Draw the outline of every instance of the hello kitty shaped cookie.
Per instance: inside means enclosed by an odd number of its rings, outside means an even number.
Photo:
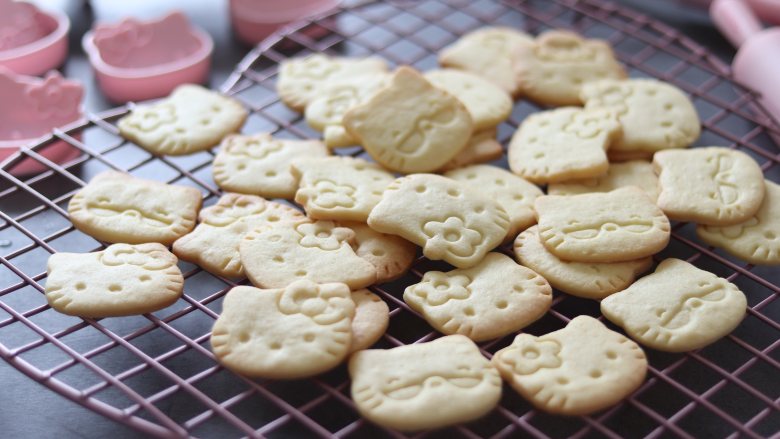
[[[344,116],[343,123],[348,132],[357,139],[374,160],[389,170],[404,173],[430,172],[440,168],[465,147],[472,134],[473,122],[468,110],[458,99],[446,92],[435,87],[414,69],[405,66],[398,68],[391,78],[389,85],[381,90],[364,103],[351,108]]]
[[[436,172],[444,172],[469,165],[482,163],[496,160],[502,157],[504,151],[502,145],[496,140],[497,130],[493,128],[474,133],[465,147],[454,157]]]
[[[644,191],[634,186],[630,186],[605,193],[597,193],[563,196],[550,195],[537,198],[535,208],[538,218],[539,235],[545,248],[562,260],[585,262],[618,262],[634,260],[650,256],[664,249],[669,242],[671,229],[669,220]]]
[[[510,220],[506,210],[497,203],[462,183],[435,174],[417,174],[397,179],[386,189],[379,204],[372,210],[367,224],[376,231],[400,236],[422,247],[424,256],[434,260],[443,260],[459,268],[467,268],[475,265],[491,250],[503,241],[509,228]]]
[[[389,307],[380,297],[366,289],[351,292],[351,298],[355,304],[355,313],[351,324],[352,342],[351,340],[350,352],[354,352],[366,349],[378,341],[386,332],[389,322]]]
[[[430,325],[443,334],[462,334],[477,342],[497,338],[518,331],[540,318],[550,307],[552,299],[552,289],[546,280],[533,271],[516,263],[504,254],[491,252],[478,264],[468,269],[458,269],[448,272],[431,271],[424,274],[422,281],[406,288],[403,298],[410,307],[421,314]]]
[[[520,46],[514,54],[514,65],[517,81],[523,95],[539,103],[556,106],[581,105],[580,92],[582,85],[595,80],[610,78],[621,79],[626,77],[625,71],[615,58],[611,48],[606,41],[594,39],[585,39],[574,33],[561,30],[552,30],[540,34],[532,45]]]
[[[528,334],[519,334],[511,345],[497,352],[491,359],[509,385],[537,408],[548,413],[563,415],[587,415],[612,406],[629,395],[643,383],[647,369],[647,360],[643,351],[637,344],[618,333],[610,330],[593,317],[583,315],[572,319],[565,328],[538,337]]]
[[[748,220],[757,213],[765,196],[765,185],[762,171],[758,164],[749,156],[743,152],[723,147],[706,147],[687,150],[660,151],[654,155],[653,164],[659,176],[660,193],[657,203],[670,219],[682,221],[692,221],[697,223],[718,226],[726,226],[738,224]]]
[[[77,229],[99,240],[107,242],[122,242],[134,244],[153,242],[169,245],[193,229],[202,198],[200,191],[191,187],[170,185],[155,181],[136,178],[128,174],[112,171],[107,171],[97,175],[71,198],[68,206],[69,218]]]
[[[235,278],[245,276],[239,253],[239,245],[243,237],[249,232],[261,226],[271,226],[281,223],[298,224],[309,221],[304,215],[293,207],[263,199],[257,196],[229,193],[222,196],[215,205],[202,209],[199,214],[200,222],[193,231],[174,242],[172,251],[183,260],[193,262],[210,272],[226,277]]]
[[[142,314],[165,308],[175,302],[182,294],[184,279],[177,265],[177,258],[158,242],[138,245],[114,244],[101,251],[90,253],[54,253],[48,260],[45,294],[50,306],[59,312],[70,315],[93,318]]]
[[[349,360],[349,373],[352,381],[351,394],[358,412],[365,418],[379,425],[403,431],[412,431],[437,428],[473,420],[483,416],[497,405],[501,395],[502,383],[497,371],[481,353],[473,341],[462,335],[451,335],[428,342],[398,347],[386,350],[366,350],[355,353]]]
[[[597,177],[606,173],[609,165],[606,151],[620,132],[620,126],[612,113],[602,110],[591,110],[569,107],[532,114],[525,119],[511,139],[508,149],[508,163],[512,172],[534,183],[541,184],[552,183],[574,179]]]
[[[224,299],[222,312],[213,327],[210,340],[214,354],[222,365],[242,375],[276,379],[297,379],[320,374],[340,364],[348,354],[352,339],[351,326],[355,306],[350,297],[349,287],[339,283],[318,284],[304,280],[299,280],[284,288],[276,289],[262,289],[246,286],[239,286],[230,290]]]
[[[653,274],[643,277],[628,288],[601,301],[601,310],[605,317],[623,328],[631,337],[644,345],[663,351],[682,352],[697,349],[712,343],[734,330],[745,316],[747,304],[746,297],[734,284],[709,272],[699,269],[687,262],[674,258],[661,261]]]
[[[424,76],[430,83],[454,96],[463,103],[471,116],[474,124],[474,130],[478,131],[493,128],[508,118],[513,108],[513,102],[511,97],[507,92],[488,80],[467,72],[454,69],[438,69],[425,72]]]
[[[347,284],[353,290],[366,287],[374,283],[378,274],[374,265],[356,255],[352,247],[355,235],[353,231],[329,221],[317,221],[297,224],[281,222],[273,227],[262,227],[246,234],[239,245],[240,258],[246,274],[253,284],[262,288],[282,288],[297,280],[305,279],[320,283],[338,282]]]
[[[587,179],[573,180],[548,185],[548,195],[569,195],[598,192],[608,192],[621,187],[636,186],[644,190],[653,200],[657,200],[659,192],[659,182],[651,163],[640,160],[634,160],[621,163],[610,163],[607,173],[601,176]]]
[[[410,242],[397,236],[377,232],[364,223],[352,222],[339,222],[339,224],[352,230],[355,234],[353,249],[358,256],[368,261],[375,266],[377,274],[376,283],[380,284],[396,279],[408,271],[415,259],[417,252],[417,246]]]
[[[169,97],[154,104],[137,106],[131,110],[130,114],[120,119],[117,125],[121,135],[156,155],[184,155],[204,150],[215,146],[227,135],[240,129],[248,115],[247,110],[237,101],[197,85],[187,84],[177,87]]]
[[[298,178],[292,174],[291,167],[292,161],[301,157],[325,157],[329,155],[328,149],[319,141],[281,139],[273,138],[268,132],[251,135],[230,135],[224,139],[213,161],[213,170],[214,180],[222,190],[262,196],[268,198],[293,199],[298,186]]]

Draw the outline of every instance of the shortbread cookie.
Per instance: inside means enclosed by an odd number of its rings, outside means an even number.
[[[410,242],[397,236],[377,232],[364,223],[352,222],[340,222],[339,224],[354,231],[355,235],[353,249],[357,255],[373,264],[376,268],[377,274],[376,283],[380,284],[396,279],[408,271],[414,261],[417,251],[417,246]]]
[[[752,158],[743,152],[723,147],[707,147],[688,150],[661,151],[655,154],[653,164],[658,175],[661,192],[658,199],[658,205],[669,218],[680,221],[691,221],[700,224],[719,226],[726,226],[738,224],[748,220],[756,214],[761,206],[765,193],[764,178],[760,167]]]
[[[517,81],[523,95],[539,103],[556,106],[573,105],[581,105],[580,91],[583,85],[593,81],[607,78],[622,79],[626,77],[624,69],[616,60],[609,44],[603,40],[585,39],[574,33],[562,30],[552,30],[540,34],[532,45],[521,46],[514,54],[514,64]]]
[[[597,177],[606,173],[609,165],[606,151],[620,131],[620,126],[612,114],[604,110],[591,110],[568,107],[531,114],[523,121],[510,142],[508,150],[508,163],[512,171],[534,183],[543,184],[583,178]]]
[[[650,256],[664,249],[669,242],[671,226],[668,219],[643,190],[630,186],[605,193],[584,194],[565,196],[550,195],[537,198],[535,205],[539,227],[539,235],[544,246],[557,257],[569,261],[592,262],[614,262],[629,261]]]
[[[503,154],[503,150],[502,146],[496,139],[496,129],[489,129],[474,133],[464,149],[438,170],[438,172],[443,172],[469,165],[474,164],[482,163],[499,159]]]
[[[700,136],[700,124],[697,112],[690,100],[676,86],[653,79],[630,79],[628,80],[604,80],[589,83],[583,86],[581,96],[586,108],[605,109],[615,112],[622,127],[622,133],[615,141],[611,148],[610,153],[642,152],[651,154],[662,149],[687,147]]]
[[[765,179],[766,193],[762,205],[756,214],[745,222],[731,226],[717,226],[697,225],[696,232],[700,239],[706,243],[723,249],[739,258],[756,265],[773,265],[780,264],[780,185]]]
[[[448,93],[433,86],[413,68],[401,67],[393,74],[389,86],[376,93],[366,102],[350,109],[343,118],[344,125],[348,132],[356,138],[374,160],[391,170],[404,173],[429,172],[440,168],[459,153],[466,145],[473,132],[472,119],[466,107],[456,98]]]
[[[372,211],[368,219],[368,224],[373,230],[400,236],[422,247],[424,256],[434,260],[444,260],[460,268],[467,268],[477,264],[487,253],[503,241],[509,228],[509,215],[496,201],[482,196],[477,190],[469,188],[466,184],[434,174],[417,174],[397,179],[387,188],[380,202]]]
[[[352,338],[350,352],[354,352],[368,348],[378,341],[386,331],[389,323],[389,306],[378,296],[366,289],[362,289],[351,293],[351,297],[355,305],[355,314],[351,324]]]
[[[241,261],[247,276],[254,285],[263,288],[282,288],[297,280],[306,279],[319,283],[338,282],[347,284],[353,290],[366,287],[374,283],[377,270],[371,263],[357,256],[351,247],[354,243],[354,232],[348,228],[340,227],[329,221],[317,221],[312,223],[291,224],[281,223],[271,228],[260,228],[246,234],[239,245]]]
[[[268,198],[277,198],[292,199],[298,187],[298,179],[291,172],[291,162],[302,157],[316,158],[329,156],[328,149],[320,141],[304,140],[274,139],[268,132],[252,135],[231,135],[224,139],[213,163],[214,180],[223,190],[228,191],[262,196]]]
[[[510,226],[506,238],[513,239],[521,231],[536,223],[535,213],[533,207],[534,201],[544,193],[536,186],[504,169],[488,165],[473,165],[444,173],[446,177],[463,182],[470,186],[477,188],[487,196],[498,202],[508,213],[510,220]]]
[[[155,181],[136,178],[128,174],[112,171],[106,171],[97,175],[71,198],[68,206],[69,218],[77,229],[99,240],[106,242],[122,242],[134,244],[153,242],[169,245],[174,241],[192,230],[202,201],[201,192],[194,188],[176,185],[170,185]]]
[[[711,273],[697,268],[687,262],[677,259],[666,259],[660,263],[653,274],[643,277],[628,288],[601,301],[601,310],[606,318],[625,329],[626,333],[639,342],[654,349],[672,352],[690,351],[707,345],[726,335],[736,328],[745,316],[747,304],[745,295],[732,283]]]
[[[503,89],[512,96],[517,96],[519,89],[513,66],[513,55],[521,47],[530,46],[534,41],[532,37],[515,29],[507,27],[484,27],[464,35],[454,44],[442,50],[439,55],[439,61],[441,65],[470,72],[489,80]]]
[[[304,207],[308,216],[314,219],[327,219],[365,222],[371,210],[380,201],[383,191],[395,179],[394,175],[384,170],[377,165],[358,158],[346,156],[335,156],[326,158],[312,159],[299,159],[293,163],[293,174],[299,178],[299,187],[295,195],[295,201]]]
[[[530,269],[519,265],[502,253],[490,252],[480,263],[469,269],[458,269],[448,272],[432,271],[425,273],[421,282],[407,287],[404,293],[404,300],[413,309],[421,314],[430,325],[443,334],[462,334],[478,342],[500,337],[520,330],[540,318],[550,307],[552,299],[552,289],[546,280]]]
[[[454,96],[463,103],[471,116],[476,131],[493,128],[508,118],[513,108],[513,102],[511,96],[503,89],[489,81],[473,74],[453,69],[440,69],[426,72],[424,76],[430,83]]]
[[[366,350],[355,353],[349,360],[349,373],[352,381],[351,394],[359,413],[365,418],[379,425],[404,431],[431,429],[474,420],[484,415],[496,406],[501,396],[502,382],[496,369],[480,352],[478,347],[466,337],[459,335],[451,335],[429,342],[397,347],[386,350]]]
[[[50,256],[48,261],[45,294],[50,306],[61,313],[92,318],[141,314],[155,311],[173,304],[182,294],[184,278],[177,265],[177,258],[158,242],[138,245],[114,244],[101,251],[90,253],[56,253]]]
[[[320,374],[340,364],[349,352],[352,338],[351,325],[355,306],[350,297],[350,290],[346,285],[338,283],[317,284],[304,280],[299,280],[282,289],[260,289],[241,285],[230,290],[224,299],[222,312],[214,325],[210,340],[215,355],[220,363],[231,370],[247,376],[277,379],[297,379]]]
[[[652,257],[647,257],[631,261],[610,263],[576,262],[563,261],[548,251],[541,242],[538,233],[538,226],[533,226],[518,235],[514,243],[515,256],[518,262],[540,274],[555,288],[563,292],[576,296],[591,299],[601,299],[609,295],[626,288],[633,283],[638,275],[648,270],[652,264]]]
[[[204,150],[215,146],[228,134],[239,131],[248,115],[247,110],[237,101],[197,85],[188,84],[177,87],[169,97],[154,104],[135,106],[129,114],[120,119],[117,125],[121,135],[156,155],[184,155]]]
[[[658,186],[658,179],[653,170],[652,164],[645,161],[635,160],[622,163],[611,163],[605,175],[588,179],[567,181],[562,183],[553,183],[548,186],[547,191],[549,195],[569,195],[599,192],[608,192],[618,188],[629,186],[635,186],[645,191],[653,200],[657,200],[660,190]]]
[[[254,196],[228,193],[222,196],[216,205],[202,209],[199,214],[199,224],[192,232],[175,241],[173,245],[173,252],[181,259],[195,263],[207,270],[218,275],[232,278],[243,277],[244,273],[239,254],[239,245],[245,234],[262,226],[271,226],[283,222],[294,224],[308,222],[307,218],[299,211],[292,207]]]
[[[493,356],[492,361],[509,385],[537,408],[546,412],[563,415],[587,415],[611,406],[628,396],[643,383],[647,369],[647,360],[643,351],[637,344],[618,333],[610,330],[593,317],[581,315],[571,320],[565,328],[538,337],[528,334],[519,334],[510,346],[499,351]]]

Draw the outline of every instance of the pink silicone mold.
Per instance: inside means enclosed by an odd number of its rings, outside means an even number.
[[[213,49],[213,41],[207,33],[190,24],[185,15],[180,12],[174,12],[160,19],[145,22],[130,18],[115,24],[100,24],[85,35],[82,42],[95,72],[100,88],[109,99],[116,102],[138,101],[166,96],[177,86],[186,83],[205,83],[210,67],[210,56]]]
[[[68,49],[67,38],[70,22],[66,15],[56,12],[43,12],[33,5],[28,3],[9,0],[0,0],[0,65],[20,74],[40,75],[61,65],[66,58]]]
[[[253,45],[259,42],[281,27],[294,21],[298,20],[327,11],[338,6],[341,0],[286,0],[282,2],[275,0],[230,0],[229,4],[231,21],[234,31],[238,38],[245,42]]]
[[[50,134],[54,128],[65,126],[78,120],[82,117],[81,104],[83,93],[83,86],[78,82],[65,79],[56,71],[49,72],[44,79],[20,75],[0,66],[0,101],[6,104],[0,105],[0,161],[16,152],[22,147],[29,145]],[[62,163],[76,157],[80,151],[60,139],[37,152],[56,163]],[[33,159],[27,158],[13,168],[12,172],[17,175],[24,175],[44,171],[46,167]]]

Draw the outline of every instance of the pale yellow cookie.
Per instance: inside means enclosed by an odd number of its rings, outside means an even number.
[[[734,330],[745,316],[747,303],[745,295],[734,284],[709,272],[699,269],[687,262],[677,259],[666,259],[660,263],[653,274],[643,277],[628,288],[601,301],[601,310],[606,318],[625,329],[628,334],[640,343],[658,350],[673,352],[691,351],[710,344]]]
[[[471,116],[474,124],[474,130],[478,131],[493,128],[508,118],[513,108],[513,102],[511,97],[506,91],[489,81],[473,74],[453,69],[441,69],[425,72],[424,76],[430,83],[454,96],[463,103]]]
[[[246,274],[253,284],[262,288],[282,288],[297,280],[306,279],[320,283],[335,282],[346,283],[352,290],[367,287],[375,282],[377,270],[372,264],[356,255],[351,246],[354,242],[354,232],[348,228],[340,227],[329,221],[317,221],[312,223],[293,224],[282,222],[273,227],[263,227],[246,234],[239,245],[240,258]]]
[[[743,152],[723,147],[706,147],[687,150],[677,150],[661,151],[654,155],[653,164],[658,175],[661,192],[658,199],[658,205],[670,219],[681,221],[690,221],[705,225],[725,226],[738,224],[748,220],[756,214],[761,206],[765,193],[765,185],[762,171],[758,164],[748,155]]]
[[[348,132],[357,139],[374,160],[390,170],[404,173],[429,172],[440,168],[459,153],[466,145],[473,132],[472,119],[466,107],[456,98],[448,93],[433,86],[417,71],[408,67],[401,67],[393,74],[389,86],[376,93],[366,102],[350,109],[343,118],[344,125]]]
[[[538,337],[528,334],[519,334],[510,346],[499,351],[492,358],[493,363],[510,386],[537,408],[549,413],[563,415],[587,415],[612,406],[628,396],[643,383],[647,369],[647,360],[643,351],[638,345],[617,332],[611,331],[596,319],[582,315],[571,320],[565,328]]]
[[[299,159],[293,163],[293,174],[299,178],[299,187],[295,195],[295,202],[303,206],[310,218],[365,222],[371,210],[379,202],[386,187],[395,179],[394,175],[384,170],[379,166],[361,159],[347,156],[335,156],[326,158],[310,159]]]
[[[503,154],[503,150],[502,146],[496,139],[496,129],[489,129],[474,133],[464,149],[437,171],[443,172],[469,165],[474,164],[482,163],[499,159]]]
[[[372,211],[368,219],[368,224],[373,230],[400,236],[422,247],[424,256],[434,260],[444,260],[460,268],[467,268],[477,264],[487,253],[503,241],[509,228],[509,215],[496,201],[485,197],[476,189],[471,189],[467,185],[448,178],[432,174],[417,174],[398,179],[387,188],[380,202]]]
[[[572,180],[560,183],[555,183],[548,185],[547,192],[551,195],[572,195],[585,193],[608,192],[618,188],[629,186],[635,186],[645,191],[653,200],[657,200],[660,191],[657,177],[653,170],[652,164],[645,161],[635,160],[621,163],[611,163],[606,174],[600,177],[578,180]]]
[[[316,158],[329,156],[328,150],[320,141],[304,140],[274,139],[268,132],[251,135],[231,135],[224,139],[213,163],[213,174],[215,182],[222,190],[262,196],[268,198],[277,198],[292,199],[298,187],[298,178],[291,173],[291,162],[302,157]]]
[[[230,290],[224,299],[222,312],[214,325],[210,340],[215,356],[222,365],[234,371],[247,376],[277,379],[297,379],[320,374],[340,364],[349,352],[352,339],[351,325],[355,306],[350,296],[350,290],[346,285],[338,283],[317,284],[304,280],[299,280],[282,289],[260,289],[241,285]]]
[[[309,221],[302,213],[292,207],[254,196],[228,193],[222,196],[215,205],[202,209],[199,214],[199,224],[192,232],[176,240],[173,245],[173,252],[180,258],[197,264],[206,270],[221,276],[234,278],[243,277],[244,273],[239,254],[239,244],[246,233],[262,226],[269,226],[283,222],[295,224]]]
[[[289,107],[300,112],[319,95],[323,87],[333,79],[342,79],[362,76],[367,74],[382,73],[387,71],[387,65],[384,60],[374,57],[364,59],[333,57],[321,54],[315,54],[306,57],[287,59],[280,63],[279,74],[276,84],[277,91],[282,101]]]
[[[425,273],[421,282],[406,288],[403,298],[410,307],[422,315],[429,324],[443,334],[462,334],[478,342],[496,338],[521,330],[544,315],[550,307],[552,299],[552,289],[546,280],[530,269],[519,265],[502,253],[491,252],[478,264],[468,269],[458,269],[448,272],[430,271]]]
[[[638,275],[648,270],[652,264],[652,257],[647,257],[631,261],[610,263],[582,262],[563,261],[548,251],[541,242],[538,233],[538,226],[533,226],[518,235],[514,243],[515,256],[518,262],[540,274],[555,288],[561,291],[575,296],[592,299],[601,299],[609,295],[626,288],[633,283]]]
[[[177,265],[177,258],[158,242],[138,245],[114,244],[101,251],[83,254],[73,253],[56,253],[50,256],[48,261],[45,294],[50,306],[61,313],[91,318],[141,314],[156,311],[174,303],[182,294],[184,279]]]
[[[544,193],[536,186],[504,169],[488,165],[472,165],[445,173],[444,176],[477,188],[487,196],[498,202],[508,213],[510,220],[510,226],[506,238],[513,239],[521,231],[536,223],[535,213],[533,207],[534,201]]]
[[[673,85],[653,79],[630,79],[628,80],[606,80],[589,83],[583,86],[581,96],[586,108],[603,109],[615,112],[622,127],[622,133],[615,141],[610,150],[610,154],[635,152],[639,156],[623,156],[622,160],[629,159],[644,158],[644,154],[670,148],[683,148],[689,146],[700,136],[700,124],[697,112],[693,105],[683,92]]]
[[[238,101],[197,85],[186,84],[177,87],[169,97],[151,105],[138,105],[131,110],[129,115],[122,117],[117,125],[121,135],[156,155],[183,155],[205,150],[217,145],[226,135],[239,131],[248,115],[247,111]]]
[[[106,171],[97,175],[71,198],[68,207],[70,219],[76,228],[99,240],[107,242],[122,242],[134,244],[153,242],[169,245],[193,229],[202,198],[200,191],[191,187],[170,185],[155,181],[136,178],[128,174],[112,171]]]
[[[386,331],[389,323],[389,306],[378,296],[366,289],[362,289],[351,293],[351,297],[355,305],[355,314],[351,324],[352,336],[352,340],[350,348],[350,353],[366,349],[378,341]]]
[[[537,214],[539,235],[544,246],[557,257],[568,261],[591,262],[614,262],[629,261],[650,256],[664,249],[669,242],[671,226],[668,219],[643,190],[630,186],[609,192],[563,196],[549,195],[536,198],[535,209]]]
[[[551,106],[581,105],[580,91],[584,84],[597,80],[609,78],[622,79],[627,76],[621,64],[617,62],[610,46],[606,41],[595,39],[585,39],[575,33],[563,30],[550,30],[539,35],[532,45],[522,45],[514,53],[514,66],[521,93],[525,96],[537,102]]]
[[[352,222],[340,222],[339,224],[354,231],[355,235],[353,248],[357,255],[373,264],[376,268],[377,274],[376,283],[380,284],[396,279],[408,271],[414,261],[417,251],[417,246],[410,242],[397,236],[377,232],[364,223]]]
[[[606,173],[609,165],[606,152],[620,131],[620,126],[610,112],[603,110],[592,110],[569,107],[532,114],[525,119],[511,139],[508,149],[508,163],[512,171],[534,183],[543,184],[583,178],[597,177]]]
[[[515,29],[507,27],[483,27],[461,37],[456,43],[443,49],[439,54],[439,61],[442,66],[468,71],[489,80],[513,96],[518,95],[519,89],[513,66],[513,54],[521,47],[530,46],[534,41],[532,37]]]
[[[352,381],[351,394],[358,412],[365,418],[379,425],[403,431],[411,431],[437,428],[470,421],[479,418],[494,408],[501,397],[502,383],[498,373],[488,360],[482,356],[477,346],[469,338],[459,335],[453,335],[440,338],[433,341],[398,347],[386,350],[366,350],[355,353],[349,360],[349,373]]]

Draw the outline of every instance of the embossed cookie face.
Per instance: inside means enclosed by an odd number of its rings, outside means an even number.
[[[379,232],[397,235],[423,247],[423,253],[430,259],[446,261],[460,268],[467,268],[478,263],[486,253],[502,242],[509,227],[509,217],[503,207],[493,200],[487,198],[454,180],[431,174],[417,174],[398,179],[389,186],[378,205],[372,210],[368,220],[368,225]]]
[[[514,63],[517,78],[522,94],[536,101],[548,105],[581,105],[580,92],[582,85],[596,80],[608,78],[621,79],[626,77],[626,73],[616,60],[610,46],[603,40],[585,39],[574,33],[558,30],[552,30],[539,35],[533,45],[522,46],[515,52]]]
[[[345,358],[351,343],[351,322],[355,311],[348,286],[338,283],[317,284],[300,279],[283,289],[270,289],[266,290],[244,286],[236,287],[229,291],[224,301],[222,312],[215,323],[210,340],[214,353],[221,364],[237,372],[248,376],[281,379],[294,379],[316,375],[336,366]]]
[[[603,110],[594,111],[567,107],[533,114],[526,118],[513,136],[508,149],[509,168],[515,173],[535,183],[542,184],[581,178],[597,177],[605,173],[608,168],[607,149],[620,131],[620,127],[612,114]]]
[[[196,85],[181,85],[169,97],[155,104],[135,107],[129,114],[119,120],[118,127],[121,134],[154,154],[161,155],[184,155],[207,149],[216,145],[227,135],[239,130],[248,114],[245,108],[237,101]]]
[[[645,191],[653,200],[657,200],[659,192],[658,179],[653,170],[652,164],[646,161],[637,160],[621,163],[611,163],[606,174],[602,176],[587,179],[568,181],[560,183],[553,183],[548,186],[548,195],[569,195],[598,192],[608,192],[625,186],[636,186]]]
[[[632,186],[605,193],[599,193],[564,196],[543,196],[536,199],[535,208],[538,217],[539,235],[544,246],[558,258],[571,261],[592,262],[617,262],[633,260],[653,255],[667,246],[670,235],[670,223],[666,216],[641,189]]]
[[[282,288],[297,280],[306,279],[317,283],[339,282],[347,284],[351,289],[358,289],[371,285],[376,280],[376,268],[369,262],[357,256],[351,246],[354,242],[354,232],[344,227],[338,227],[330,221],[297,224],[282,223],[272,228],[259,228],[245,235],[239,246],[241,261],[247,275],[253,284],[266,288]]]
[[[261,133],[249,136],[239,135],[228,136],[222,143],[213,163],[214,180],[224,190],[261,196],[269,198],[278,198],[293,199],[299,180],[291,173],[291,164],[293,160],[302,157],[325,157],[329,154],[327,149],[320,141],[275,139],[269,133]]]
[[[496,129],[489,129],[474,133],[468,143],[459,153],[443,166],[436,172],[444,172],[473,164],[483,163],[499,159],[503,154],[503,147],[496,139],[497,132]]]
[[[612,322],[623,327],[630,336],[641,343],[655,349],[673,352],[681,352],[700,348],[713,342],[731,332],[744,318],[746,307],[746,297],[733,283],[678,259],[666,259],[659,265],[654,273],[642,278],[626,289],[601,301],[601,312]]]
[[[380,425],[406,431],[435,428],[476,419],[495,407],[500,397],[502,384],[497,371],[482,355],[476,345],[466,337],[455,335],[440,338],[430,342],[398,347],[387,350],[368,350],[359,352],[352,356],[349,363],[349,371],[352,382],[351,393],[357,409],[364,417]]]
[[[432,85],[416,71],[408,67],[401,67],[394,73],[388,86],[372,96],[368,101],[349,110],[343,118],[344,125],[349,133],[358,139],[372,158],[390,170],[406,173],[433,171],[441,167],[463,149],[471,136],[473,127],[472,119],[465,107],[458,99]]]
[[[354,352],[366,349],[379,340],[386,331],[389,323],[389,307],[380,297],[372,293],[366,289],[351,292],[351,297],[355,305],[355,315],[351,326],[352,338],[350,352]]]
[[[650,153],[664,149],[687,147],[700,136],[700,122],[696,111],[689,99],[677,88],[665,82],[649,79],[630,79],[628,80],[606,80],[589,83],[583,86],[581,96],[586,108],[606,109],[616,113],[623,129],[622,133],[610,150],[611,153],[642,152]]]
[[[568,294],[591,299],[601,299],[609,295],[626,288],[633,283],[637,276],[649,269],[652,264],[652,257],[647,257],[631,261],[608,263],[582,262],[574,262],[561,260],[547,250],[542,243],[538,235],[538,226],[533,226],[518,235],[514,243],[515,256],[518,262],[540,274],[555,288]]]
[[[757,265],[768,264],[780,264],[780,185],[765,179],[766,191],[762,205],[756,214],[745,222],[730,226],[714,226],[698,225],[696,230],[700,239],[709,244],[722,248],[741,259]]]
[[[239,243],[246,233],[260,227],[271,227],[282,223],[297,224],[309,221],[301,212],[289,206],[250,195],[226,194],[221,197],[216,205],[205,208],[199,214],[200,224],[190,233],[177,240],[173,245],[173,252],[182,259],[196,263],[206,270],[224,277],[242,277],[244,273],[239,254]]]
[[[647,368],[647,361],[643,351],[638,345],[620,334],[610,330],[597,320],[588,316],[579,316],[570,321],[565,328],[538,337],[528,334],[519,334],[510,346],[497,352],[492,360],[504,379],[521,395],[539,409],[553,414],[572,415],[587,415],[613,405],[629,395],[643,383]]]
[[[300,159],[293,164],[293,172],[299,179],[299,187],[295,195],[295,201],[303,206],[309,217],[316,219],[328,219],[365,222],[371,210],[379,201],[385,188],[396,178],[375,164],[356,158],[339,156],[319,159]]]
[[[353,248],[358,256],[368,261],[375,266],[377,273],[376,283],[381,284],[395,279],[406,273],[411,266],[416,256],[417,248],[414,244],[398,236],[381,233],[372,229],[364,223],[352,222],[340,222],[340,224],[354,231],[355,237]]]
[[[98,175],[72,197],[68,206],[69,218],[78,229],[102,241],[135,243],[158,242],[167,245],[192,230],[201,202],[201,193],[195,188],[159,183],[155,181],[140,179],[119,172],[107,171]]]
[[[441,69],[426,72],[424,76],[434,86],[443,90],[459,99],[465,106],[472,118],[476,131],[492,128],[506,119],[512,111],[513,102],[511,97],[507,92],[488,80],[469,73],[453,69]]]
[[[500,337],[519,330],[541,317],[549,309],[552,298],[552,289],[546,280],[530,269],[516,264],[512,259],[500,253],[489,253],[480,263],[470,269],[457,269],[446,273],[435,271],[427,272],[420,283],[407,287],[403,298],[413,309],[422,314],[428,323],[444,334],[462,334],[477,342]]]
[[[756,162],[745,153],[722,147],[708,147],[682,151],[661,151],[654,156],[653,164],[659,176],[661,192],[658,199],[658,204],[671,219],[718,226],[734,225],[748,220],[755,215],[761,206],[765,193],[765,186],[762,171]]]
[[[56,253],[49,257],[45,293],[50,306],[61,313],[85,317],[101,317],[133,315],[156,311],[172,304],[182,295],[183,277],[177,265],[177,258],[162,245],[154,243],[140,245],[114,244],[99,252],[81,254],[73,253]]]

